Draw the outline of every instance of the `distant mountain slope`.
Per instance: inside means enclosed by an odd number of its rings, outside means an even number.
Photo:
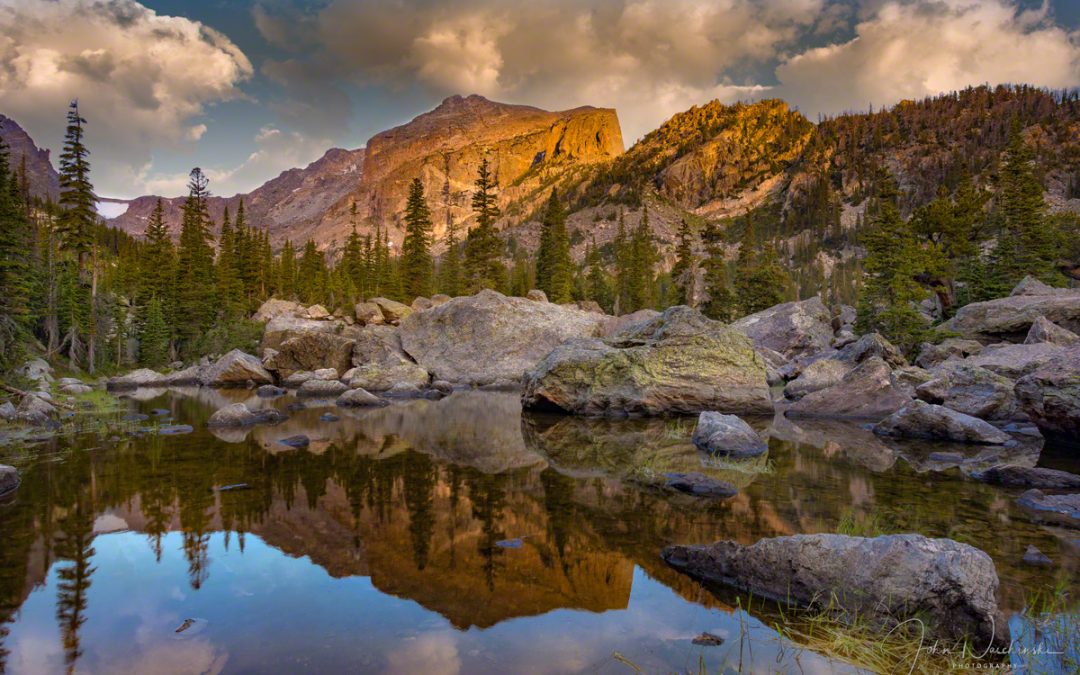
[[[59,193],[58,175],[51,163],[49,150],[37,147],[34,141],[18,123],[0,113],[0,137],[8,147],[9,161],[12,170],[19,171],[25,158],[26,171],[30,192],[36,196],[56,200]]]

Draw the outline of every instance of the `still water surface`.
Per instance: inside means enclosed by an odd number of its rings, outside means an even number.
[[[772,436],[768,456],[746,464],[708,460],[689,443],[693,419],[605,420],[523,415],[514,395],[462,391],[440,401],[403,401],[381,409],[343,410],[311,401],[281,425],[210,432],[204,422],[219,406],[236,401],[285,409],[296,400],[259,401],[248,393],[196,389],[140,392],[129,405],[147,416],[24,448],[0,448],[0,461],[19,466],[24,480],[16,495],[0,503],[0,673],[240,673],[269,672],[496,673],[633,672],[628,662],[647,672],[851,672],[849,668],[787,642],[769,627],[778,617],[766,611],[745,612],[746,600],[732,593],[714,593],[667,568],[658,557],[664,544],[732,539],[749,544],[763,537],[836,530],[841,522],[874,523],[881,530],[949,537],[975,545],[993,556],[1001,579],[1000,600],[1005,611],[1020,610],[1031,593],[1078,581],[1077,532],[1035,523],[1013,503],[1017,493],[966,480],[945,452],[987,464],[1003,460],[982,448],[885,442],[856,425],[770,420],[755,421]],[[655,485],[668,471],[702,471],[740,486],[739,496],[712,504],[665,492]],[[1009,461],[1074,470],[1068,453],[1032,446],[1010,451]],[[1030,543],[1056,561],[1050,569],[1026,567],[1019,560]],[[277,442],[296,433],[310,436],[310,447],[297,451]],[[152,431],[170,423],[191,424],[195,432],[170,436]],[[691,641],[704,631],[725,638],[722,646],[697,646]]]

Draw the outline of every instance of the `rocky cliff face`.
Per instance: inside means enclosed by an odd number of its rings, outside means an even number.
[[[406,124],[375,135],[367,144],[362,180],[327,212],[313,232],[317,241],[343,240],[350,226],[350,207],[354,201],[362,221],[398,225],[404,210],[408,186],[414,177],[421,177],[433,213],[436,239],[445,234],[447,208],[457,224],[467,223],[471,217],[470,199],[480,163],[487,157],[499,186],[499,206],[509,213],[526,212],[542,198],[541,187],[582,166],[609,161],[624,151],[620,127],[615,110],[584,107],[562,112],[550,112],[527,106],[498,103],[475,95],[450,97],[437,107]],[[393,239],[401,236],[391,228]]]
[[[59,191],[58,176],[50,161],[50,151],[37,147],[33,140],[26,131],[13,120],[0,114],[0,137],[7,147],[9,167],[15,171],[20,171],[24,159],[28,184],[31,194],[42,197],[48,197],[54,200],[58,197]]]

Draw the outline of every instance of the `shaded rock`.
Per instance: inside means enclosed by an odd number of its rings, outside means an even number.
[[[130,372],[124,375],[110,378],[107,383],[107,388],[111,390],[119,390],[134,389],[147,386],[160,386],[163,382],[165,378],[162,374],[150,369],[142,368]]]
[[[698,413],[709,410],[741,414],[769,413],[772,409],[764,362],[754,351],[751,342],[740,332],[722,323],[710,320],[689,307],[671,307],[653,321],[621,334],[619,342],[590,339],[571,340],[558,346],[533,369],[526,373],[522,400],[524,407],[589,415],[632,414]]]
[[[855,331],[845,329],[838,331],[832,341],[832,346],[837,349],[847,346],[857,341],[857,337],[854,332]]]
[[[1075,442],[1080,436],[1080,347],[1070,347],[1058,357],[1018,381],[1014,389],[1021,408],[1039,428],[1043,433]]]
[[[559,344],[571,338],[595,335],[604,317],[574,309],[566,309],[550,303],[539,303],[520,298],[509,298],[491,290],[484,290],[472,296],[455,298],[438,307],[412,315],[403,320],[399,333],[403,351],[435,378],[457,383],[481,385],[503,379],[519,379],[525,370],[533,367]]]
[[[654,320],[660,316],[660,312],[652,309],[643,309],[631,313],[613,317],[606,318],[602,324],[600,336],[604,338],[616,338],[621,333],[627,330],[635,328]]]
[[[697,448],[711,454],[739,457],[751,457],[760,455],[768,450],[768,444],[744,421],[737,416],[708,411],[700,414],[691,440]]]
[[[887,627],[914,616],[925,620],[929,636],[950,639],[970,638],[981,649],[994,642],[1005,648],[1009,631],[995,604],[998,579],[992,559],[981,550],[949,539],[931,539],[915,534],[891,535],[869,538],[830,534],[811,534],[764,539],[749,547],[725,540],[708,546],[668,546],[661,555],[669,565],[693,577],[733,587],[772,600],[804,606],[830,606],[862,621],[876,621]]]
[[[581,300],[576,302],[576,307],[581,310],[586,312],[600,314],[605,314],[603,308],[594,300]]]
[[[959,309],[954,317],[942,325],[943,329],[956,332],[962,336],[985,343],[1000,342],[1023,342],[1033,323],[1040,317],[1044,317],[1049,321],[1075,333],[1080,331],[1080,289],[1063,289],[1051,288],[1034,279],[1029,278],[1021,282],[1009,297],[969,304]]]
[[[169,386],[182,386],[197,385],[200,383],[203,372],[206,369],[202,366],[194,365],[188,368],[182,369],[164,375],[164,382]]]
[[[282,342],[278,348],[278,352],[266,361],[266,368],[277,372],[284,378],[297,371],[315,371],[328,368],[335,369],[335,379],[338,372],[343,372],[350,367],[354,341],[348,337],[332,333],[316,332],[309,332],[294,336]]]
[[[413,313],[412,308],[401,303],[382,297],[370,298],[370,302],[378,306],[386,322],[392,324],[397,325],[404,319]]]
[[[937,344],[923,343],[919,354],[915,361],[916,365],[926,369],[930,369],[951,359],[960,359],[979,354],[983,346],[979,341],[956,338],[948,338]]]
[[[330,314],[324,306],[317,304],[311,306],[306,309],[305,315],[308,319],[317,320],[324,320],[329,318]]]
[[[1062,489],[1080,489],[1080,475],[1058,470],[1038,467],[1028,467],[1008,465],[991,467],[982,471],[972,473],[971,477],[981,482],[1013,488]]]
[[[422,388],[428,384],[430,377],[427,371],[408,357],[402,349],[398,330],[388,326],[371,326],[360,329],[357,333],[351,361],[355,365],[348,380],[351,387],[366,389],[370,391],[384,391],[402,383]]]
[[[1032,489],[1025,492],[1018,498],[1017,503],[1030,511],[1040,519],[1074,527],[1080,527],[1080,493],[1076,493],[1057,495],[1048,495],[1037,489]]]
[[[876,332],[864,335],[854,342],[842,348],[835,358],[840,361],[855,365],[862,363],[872,357],[879,357],[892,367],[898,368],[908,365],[906,360],[901,351]]]
[[[738,492],[737,488],[733,485],[724,481],[709,477],[699,472],[691,472],[689,473],[670,473],[666,475],[665,486],[669,489],[696,497],[709,498],[725,498],[733,496]]]
[[[282,385],[287,388],[298,388],[305,382],[309,380],[315,379],[314,373],[310,371],[299,371],[291,374],[282,380]]]
[[[967,443],[994,445],[1001,445],[1011,442],[1011,437],[985,421],[944,407],[915,399],[879,423],[874,428],[874,432],[883,436],[936,439]]]
[[[7,401],[0,405],[0,420],[11,421],[16,418],[17,410],[15,406],[9,401]]]
[[[272,319],[266,324],[262,340],[260,344],[261,353],[266,353],[267,349],[278,350],[285,341],[303,335],[311,333],[325,333],[337,335],[344,329],[345,325],[343,321],[337,320],[316,320],[289,315],[282,315]]]
[[[322,380],[310,379],[301,384],[297,391],[297,395],[303,397],[336,397],[350,389],[348,386],[336,380]]]
[[[788,361],[779,353],[767,348],[761,347],[756,347],[755,351],[761,356],[765,363],[766,367],[766,375],[767,381],[770,386],[778,386],[783,384],[787,379],[782,371]]]
[[[1053,323],[1041,315],[1032,323],[1023,344],[1030,344],[1047,343],[1065,346],[1080,344],[1080,336]]]
[[[255,321],[266,322],[278,317],[283,316],[295,317],[304,311],[304,307],[298,303],[289,301],[272,298],[263,303],[251,318]]]
[[[894,378],[890,367],[880,357],[871,357],[846,375],[834,386],[807,394],[797,401],[786,411],[787,415],[795,417],[815,417],[881,420],[907,404],[911,399]]]
[[[1043,567],[1051,567],[1053,563],[1051,559],[1041,552],[1038,548],[1033,545],[1028,545],[1022,558],[1022,562],[1029,565]]]
[[[36,383],[48,383],[52,382],[54,369],[48,362],[40,358],[34,358],[24,363],[16,369],[16,373]]]
[[[935,378],[932,373],[922,368],[915,366],[905,366],[894,370],[894,377],[897,383],[904,392],[909,395],[914,397],[917,387]]]
[[[22,398],[16,410],[16,421],[38,426],[54,426],[58,415],[56,408],[48,402],[35,395],[27,395]]]
[[[548,302],[548,298],[546,294],[543,290],[535,289],[531,289],[526,295],[526,299],[537,302]]]
[[[73,395],[77,395],[89,393],[94,389],[87,385],[79,383],[80,384],[64,384],[59,389],[61,393]]]
[[[248,386],[249,382],[259,385],[273,383],[273,377],[262,364],[261,360],[238,349],[234,349],[223,356],[201,373],[200,381],[204,386],[221,387]]]
[[[287,391],[283,388],[267,384],[259,387],[256,392],[257,396],[264,398],[272,398],[285,395]]]
[[[1015,382],[984,368],[961,361],[945,363],[932,379],[916,387],[915,393],[918,398],[927,402],[942,405],[958,412],[988,420],[1012,420],[1024,418],[1014,391]]]
[[[383,325],[386,321],[379,306],[372,302],[363,302],[357,304],[354,309],[356,321],[362,325]]]
[[[854,306],[841,304],[832,307],[830,312],[832,317],[831,322],[834,331],[839,332],[843,330],[845,326],[851,326],[856,322],[857,316],[857,310]]]
[[[287,419],[285,415],[274,409],[270,408],[249,409],[244,403],[234,403],[218,410],[211,416],[207,423],[207,427],[238,427],[266,423],[277,423]]]
[[[299,449],[306,448],[310,445],[310,439],[305,435],[301,434],[278,440],[278,444],[279,444]]]
[[[831,322],[831,314],[817,296],[807,300],[782,304],[742,318],[730,325],[750,337],[756,347],[765,347],[780,353],[789,359],[801,355],[821,351],[829,347],[834,334]]]
[[[388,405],[387,401],[380,398],[361,388],[353,388],[342,394],[336,401],[336,405],[343,407],[357,407],[380,406]]]
[[[18,471],[12,466],[0,464],[0,497],[3,497],[17,489],[20,483],[20,477]]]
[[[986,346],[978,355],[965,359],[964,363],[980,366],[1005,377],[1016,380],[1031,373],[1054,360],[1065,353],[1066,348],[1047,343],[1035,344],[998,344]]]
[[[409,306],[414,311],[423,311],[434,306],[434,303],[430,299],[423,297],[416,297]]]
[[[444,380],[437,380],[431,383],[431,388],[435,390],[445,394],[449,394],[453,392],[454,388],[453,384]]]
[[[831,387],[839,383],[854,367],[849,363],[833,359],[823,359],[814,362],[802,370],[801,374],[785,386],[784,394],[788,399],[797,400],[810,393]]]

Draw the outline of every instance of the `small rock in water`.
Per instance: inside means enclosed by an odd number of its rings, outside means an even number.
[[[727,498],[737,494],[737,488],[733,485],[724,481],[711,478],[699,472],[691,472],[689,473],[670,473],[666,475],[667,480],[666,485],[670,489],[697,497],[714,498]]]
[[[708,632],[703,632],[692,640],[692,644],[702,646],[721,646],[724,642],[724,638]]]
[[[258,388],[256,394],[262,398],[272,398],[284,395],[287,391],[280,387],[268,384],[267,385],[263,385]]]
[[[932,452],[928,457],[930,461],[939,462],[959,463],[963,462],[965,458],[963,454],[952,452]]]
[[[331,413],[324,413],[319,417],[320,421],[328,422],[332,422],[339,421],[340,417]]]
[[[305,435],[296,435],[278,441],[278,443],[284,445],[295,448],[307,448],[310,442],[309,438]]]
[[[1026,550],[1022,560],[1026,564],[1034,566],[1047,567],[1052,566],[1052,560],[1033,545],[1029,545]]]
[[[302,402],[297,402],[289,404],[286,409],[290,411],[295,411],[304,410],[307,406]]]
[[[5,495],[15,490],[20,485],[20,477],[18,472],[14,467],[6,465],[0,465],[0,496]]]
[[[144,421],[149,419],[149,415],[141,413],[129,413],[121,417],[121,421]]]
[[[156,416],[166,416],[170,415],[170,410],[160,408],[156,408],[151,411],[151,415]]]
[[[162,435],[177,435],[191,433],[194,431],[192,426],[188,425],[166,425],[158,428],[158,433]]]

